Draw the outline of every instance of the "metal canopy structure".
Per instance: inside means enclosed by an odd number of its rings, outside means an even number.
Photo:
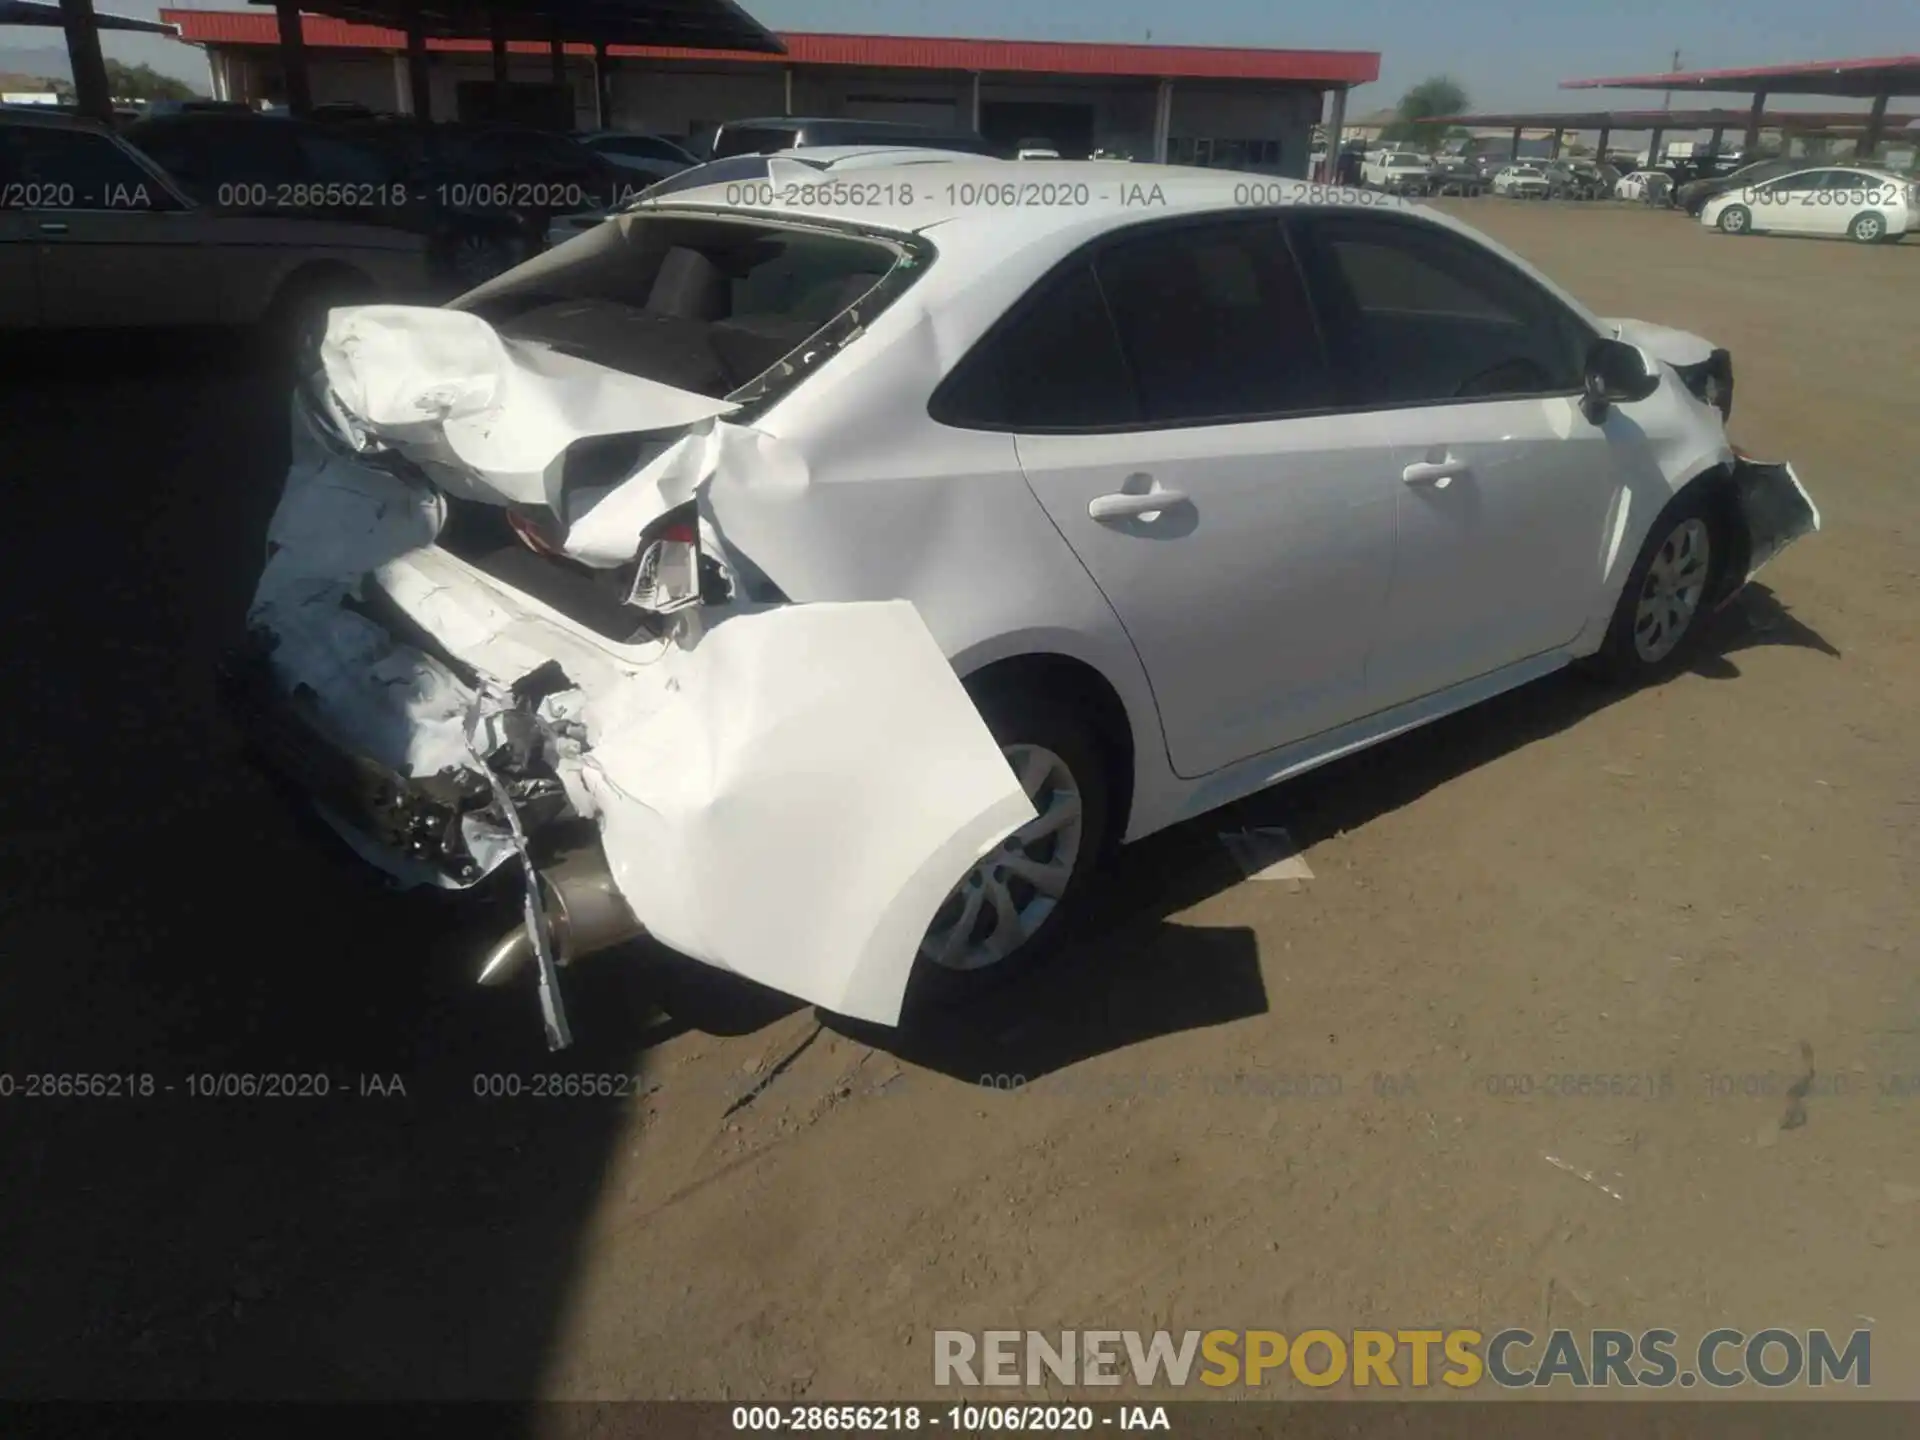
[[[321,0],[304,7],[317,16],[404,31],[406,39],[410,107],[416,120],[432,121],[431,79],[426,40],[486,37],[491,43],[495,94],[503,98],[508,91],[508,44],[513,41],[543,41],[550,49],[552,83],[565,83],[565,43],[590,42],[594,51],[596,123],[606,126],[611,108],[608,45],[697,47],[776,55],[785,53],[784,43],[731,0]],[[253,4],[270,5],[276,13],[289,112],[301,116],[312,109],[300,0],[250,0]]]
[[[786,49],[780,40],[730,0],[542,0],[426,0],[416,5],[404,0],[312,0],[297,7],[307,13],[422,34],[437,39],[485,37],[498,33],[507,40],[549,42],[557,35],[566,40],[617,44],[706,48],[780,54]],[[252,4],[284,9],[278,0],[249,0]]]
[[[64,27],[67,22],[61,5],[50,0],[0,0],[0,26]],[[95,14],[94,23],[96,30],[148,33],[175,36],[180,32],[177,25],[162,21],[108,14]]]
[[[1814,61],[1783,65],[1570,80],[1561,82],[1565,89],[1628,89],[1751,94],[1752,100],[1746,117],[1745,144],[1750,151],[1757,142],[1768,94],[1814,95],[1872,100],[1871,110],[1863,119],[1862,153],[1871,153],[1880,143],[1887,121],[1886,113],[1889,97],[1920,95],[1920,55]]]
[[[1517,158],[1520,134],[1525,129],[1548,129],[1554,133],[1553,155],[1558,156],[1563,135],[1569,131],[1598,131],[1597,149],[1603,156],[1612,131],[1651,132],[1649,159],[1658,153],[1662,136],[1673,131],[1711,131],[1709,153],[1718,153],[1726,131],[1747,128],[1752,117],[1750,110],[1715,109],[1497,112],[1442,117],[1438,123],[1467,127],[1512,128],[1514,139],[1512,155]],[[1768,127],[1802,135],[1874,134],[1876,140],[1889,127],[1904,127],[1920,122],[1920,116],[1887,114],[1883,109],[1877,115],[1853,111],[1782,111],[1769,118]],[[1757,143],[1757,129],[1749,131],[1748,149]],[[1860,145],[1863,152],[1872,147],[1863,138]]]

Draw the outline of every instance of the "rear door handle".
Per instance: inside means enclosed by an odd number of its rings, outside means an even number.
[[[1183,492],[1156,488],[1146,492],[1136,493],[1114,493],[1095,497],[1089,502],[1088,511],[1091,518],[1102,521],[1134,518],[1163,511],[1185,502],[1187,498]]]
[[[1430,486],[1437,489],[1445,489],[1452,479],[1469,474],[1471,467],[1467,461],[1451,458],[1438,462],[1418,462],[1408,465],[1403,471],[1402,477],[1404,482],[1412,486]]]
[[[51,235],[63,235],[68,233],[69,227],[65,222],[41,222],[38,227],[41,233]]]

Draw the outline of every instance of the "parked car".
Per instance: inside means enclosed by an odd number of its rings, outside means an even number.
[[[422,125],[407,117],[342,116],[323,121],[252,115],[188,112],[144,120],[126,128],[127,137],[162,163],[200,204],[233,213],[332,218],[390,225],[424,235],[436,274],[464,289],[538,252],[553,214],[606,208],[645,184],[563,136],[512,126]]]
[[[550,1045],[568,1041],[557,963],[638,933],[846,1016],[893,1025],[913,984],[929,999],[1008,975],[1060,943],[1106,851],[1585,658],[1630,681],[1681,667],[1708,614],[1819,517],[1789,466],[1746,460],[1728,445],[1732,361],[1699,336],[1593,314],[1539,271],[1447,215],[1388,202],[1330,204],[1321,190],[1249,215],[1243,174],[1143,165],[1128,180],[1159,191],[1153,207],[968,205],[967,189],[1004,184],[1005,164],[956,161],[902,209],[847,202],[797,217],[705,185],[650,201],[446,307],[339,312],[296,409],[295,456],[228,693],[266,759],[316,792],[364,857],[397,878],[471,890],[491,873],[527,896],[526,916],[488,955],[487,977],[536,976]],[[1108,185],[1105,163],[1060,161],[1050,181]],[[861,181],[903,187],[925,171],[870,168]]]
[[[424,240],[390,228],[310,218],[241,216],[221,213],[194,202],[161,166],[106,128],[77,116],[21,107],[0,112],[0,190],[8,199],[0,214],[0,329],[193,326],[267,326],[278,338],[298,343],[333,306],[388,296],[410,301],[422,299],[427,283]]]
[[[1644,203],[1658,204],[1664,203],[1671,189],[1671,178],[1658,170],[1634,170],[1621,178],[1615,183],[1614,196],[1619,199]]]
[[[588,132],[576,137],[579,143],[621,169],[631,171],[649,181],[664,179],[701,162],[680,144],[660,136],[614,131]]]
[[[1611,195],[1616,175],[1611,179],[1605,178],[1597,167],[1590,163],[1576,159],[1549,162],[1540,167],[1548,178],[1551,199],[1589,200]]]
[[[1795,173],[1808,167],[1809,161],[1775,157],[1756,161],[1731,170],[1724,174],[1691,179],[1674,187],[1670,202],[1690,215],[1698,216],[1710,200],[1731,190],[1758,184],[1763,181]]]
[[[1552,190],[1546,172],[1536,165],[1508,165],[1499,170],[1493,177],[1491,188],[1495,194],[1515,198],[1533,198],[1546,199]]]
[[[1434,176],[1433,161],[1428,157],[1408,151],[1388,151],[1369,158],[1362,164],[1361,181],[1368,187],[1396,194],[1423,195],[1431,190]]]
[[[1475,196],[1486,192],[1489,182],[1487,175],[1470,157],[1446,156],[1437,160],[1431,175],[1431,192],[1440,195]]]
[[[745,154],[763,154],[793,149],[863,145],[896,145],[957,150],[984,156],[1000,154],[999,149],[977,134],[950,131],[903,122],[853,119],[777,117],[728,121],[716,127],[706,158],[717,160]]]
[[[1849,238],[1866,243],[1895,242],[1920,225],[1920,185],[1907,177],[1863,167],[1826,166],[1801,170],[1724,193],[1708,201],[1700,215],[1701,223],[1729,234],[1790,234]]]

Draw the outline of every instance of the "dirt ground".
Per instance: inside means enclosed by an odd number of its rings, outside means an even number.
[[[214,708],[210,669],[242,612],[285,449],[278,385],[241,362],[121,354],[102,377],[59,365],[0,396],[0,467],[16,544],[5,574],[13,742],[0,751],[0,1070],[17,1084],[0,1106],[0,1393],[12,1396],[925,1398],[935,1328],[1671,1327],[1874,1329],[1876,1393],[1920,1395],[1920,744],[1920,539],[1913,387],[1920,370],[1920,247],[1720,237],[1667,212],[1485,202],[1451,205],[1561,279],[1596,309],[1701,331],[1735,353],[1738,443],[1795,462],[1826,520],[1720,620],[1698,667],[1665,687],[1620,697],[1571,677],[1545,682],[1129,850],[1087,942],[1038,982],[938,1037],[861,1031],[655,953],[581,968],[569,981],[580,1046],[556,1066],[545,1054],[530,993],[477,993],[462,979],[493,918],[383,893],[244,771]],[[1216,833],[1246,823],[1286,825],[1304,846],[1312,880],[1243,882]],[[324,1074],[326,1098],[202,1099],[195,1074]],[[25,1076],[59,1072],[154,1077],[148,1098],[24,1099]],[[482,1098],[554,1070],[629,1077],[626,1098]],[[1601,1094],[1553,1094],[1562,1075],[1600,1076]]]

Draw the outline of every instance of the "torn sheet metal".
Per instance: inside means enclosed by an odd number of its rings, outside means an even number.
[[[566,814],[594,820],[618,890],[646,930],[682,953],[857,1019],[896,1024],[920,940],[949,890],[980,855],[1035,815],[1032,805],[916,608],[907,602],[690,608],[658,639],[616,644],[435,544],[446,502],[409,467],[360,450],[371,437],[440,482],[447,462],[493,504],[543,498],[550,462],[578,435],[694,426],[572,526],[567,547],[606,564],[629,561],[643,524],[711,484],[806,485],[806,468],[782,441],[723,419],[724,404],[508,344],[473,316],[373,306],[332,316],[327,364],[341,444],[296,407],[295,454],[251,616],[283,687],[300,693],[338,741],[410,778],[499,770],[496,754],[540,755],[564,793]],[[524,806],[501,802],[471,817],[473,851],[488,870],[525,851]],[[490,732],[482,765],[469,748],[471,718],[518,709],[534,717]],[[556,666],[568,688],[515,698],[515,685]],[[350,833],[363,856],[404,877],[400,858]]]
[[[1735,461],[1733,482],[1736,500],[1746,524],[1751,545],[1746,576],[1749,580],[1792,542],[1820,529],[1819,511],[1789,464],[1759,462],[1742,457]]]
[[[559,498],[559,461],[573,441],[593,436],[689,426],[736,409],[736,405],[617,371],[540,346],[508,340],[478,315],[454,310],[394,305],[342,307],[331,312],[320,356],[332,397],[362,435],[407,447],[442,481],[457,486],[463,474],[512,503],[555,505]]]

